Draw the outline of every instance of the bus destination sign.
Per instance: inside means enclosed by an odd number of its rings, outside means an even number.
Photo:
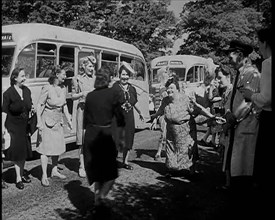
[[[168,65],[168,61],[162,61],[158,62],[156,66],[164,66]]]
[[[183,65],[183,62],[181,61],[172,60],[174,61],[170,61],[170,65]]]
[[[2,42],[5,41],[13,41],[12,36],[12,34],[10,33],[2,33]]]

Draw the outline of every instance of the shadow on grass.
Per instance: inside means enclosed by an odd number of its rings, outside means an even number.
[[[82,186],[82,182],[79,180],[74,180],[64,185],[64,189],[67,191],[69,200],[75,208],[76,209],[68,209],[70,208],[62,209],[58,209],[54,210],[59,214],[60,218],[73,220],[82,219],[92,219],[91,211],[93,207],[94,201],[94,194],[90,189],[89,187]]]

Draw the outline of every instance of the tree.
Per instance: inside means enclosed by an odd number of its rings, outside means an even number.
[[[171,11],[166,10],[168,5],[167,1],[160,1],[156,2],[148,0],[138,0],[136,1],[123,1],[118,6],[115,13],[108,17],[102,26],[100,34],[116,39],[133,44],[142,51],[148,61],[158,56],[162,55],[161,49],[171,47],[173,42],[168,37],[168,35],[174,32],[175,18]]]
[[[227,55],[223,52],[228,46],[229,42],[234,39],[239,39],[256,47],[257,41],[256,30],[263,26],[264,19],[263,12],[259,12],[255,7],[247,7],[243,5],[243,1],[239,0],[228,1],[216,0],[202,0],[200,1],[190,2],[185,5],[181,17],[181,21],[177,28],[183,31],[181,33],[189,33],[188,37],[181,46],[178,54],[192,54],[209,57],[210,56],[217,63],[228,63]]]
[[[175,18],[172,12],[166,10],[171,0],[161,0],[157,1],[151,0],[114,0],[110,1],[82,0],[32,0],[28,1],[4,0],[2,4],[2,25],[8,24],[32,22],[44,23],[71,28],[92,33],[98,34],[133,44],[142,51],[147,61],[163,54],[163,50],[172,46],[173,40],[168,36],[176,32],[175,26]]]

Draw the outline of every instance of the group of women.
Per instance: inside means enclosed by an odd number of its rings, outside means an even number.
[[[137,105],[137,94],[135,88],[128,82],[130,75],[135,72],[128,63],[122,62],[119,71],[120,80],[110,86],[111,78],[107,69],[102,68],[95,74],[96,59],[93,55],[80,59],[80,74],[73,79],[73,99],[79,100],[77,110],[77,144],[79,145],[80,161],[79,175],[87,178],[90,185],[95,183],[95,206],[97,211],[103,209],[106,197],[118,175],[116,158],[117,154],[117,148],[112,127],[114,117],[119,139],[119,143],[123,145],[123,168],[130,170],[134,169],[128,162],[129,151],[133,145],[135,127],[134,120],[134,108],[143,120],[143,116]],[[195,101],[195,96],[190,95],[180,92],[180,87],[176,76],[170,76],[165,84],[167,95],[162,100],[161,105],[152,118],[156,118],[163,115],[166,123],[165,129],[166,133],[166,165],[168,169],[167,175],[170,176],[179,171],[188,170],[193,175],[198,157],[197,135],[196,124],[204,123],[208,120],[221,120]],[[58,156],[65,152],[65,141],[63,127],[63,115],[64,113],[69,127],[72,128],[72,120],[66,102],[66,90],[63,84],[66,77],[66,71],[56,66],[52,71],[52,75],[48,78],[49,84],[42,88],[37,108],[37,126],[40,139],[36,151],[41,154],[42,177],[41,182],[43,186],[49,186],[49,180],[47,175],[48,155],[52,158],[52,169],[51,176],[66,179],[64,175],[57,170]],[[5,152],[5,159],[14,161],[16,174],[16,186],[19,190],[24,188],[24,184],[32,181],[23,172],[26,159],[32,156],[32,152],[30,144],[30,137],[27,126],[30,112],[32,108],[31,92],[24,84],[26,78],[24,69],[17,68],[12,71],[10,79],[10,87],[3,93],[2,122],[2,131],[10,134],[11,139],[10,146]],[[238,88],[239,92],[237,95],[243,99],[252,101],[256,105],[264,109],[260,123],[260,131],[258,140],[271,138],[262,131],[271,111],[271,79],[271,66],[270,62],[271,56],[271,44],[262,34],[260,40],[260,49],[266,59],[263,64],[264,73],[260,90],[255,91],[250,88]],[[233,98],[228,98],[230,93],[234,93],[229,81],[229,76],[220,70],[217,74],[217,78],[221,86],[225,87],[225,91],[222,101],[227,103]],[[232,156],[234,152],[231,148],[230,158],[225,154],[224,170],[232,172]],[[243,48],[235,46],[230,55],[233,61],[237,60],[235,56]],[[263,156],[259,141],[257,141],[257,150],[259,157]],[[235,141],[240,133],[235,133]],[[226,117],[228,123],[230,118]],[[231,163],[226,162],[231,159]],[[257,165],[258,170],[261,166]]]
[[[144,118],[136,105],[137,101],[137,94],[135,89],[128,81],[130,76],[134,71],[130,65],[123,61],[119,70],[120,80],[114,83],[112,87],[110,85],[110,77],[107,69],[102,69],[95,75],[95,69],[96,58],[92,55],[80,59],[80,73],[72,79],[72,99],[78,100],[76,125],[77,129],[77,145],[79,145],[79,157],[80,161],[79,174],[82,177],[86,177],[86,172],[89,171],[87,176],[90,181],[102,181],[102,177],[91,177],[91,175],[96,175],[93,168],[84,165],[90,164],[87,154],[85,164],[83,152],[88,152],[92,154],[87,148],[91,148],[90,139],[84,136],[85,131],[90,135],[90,129],[97,125],[107,126],[105,130],[110,128],[105,124],[117,114],[116,126],[123,124],[125,132],[119,132],[119,138],[123,141],[119,141],[123,146],[123,168],[131,170],[134,168],[128,164],[128,159],[129,151],[132,149],[135,129],[134,118],[134,108],[139,114],[141,119]],[[66,151],[63,124],[68,123],[69,128],[72,129],[72,119],[66,103],[66,89],[63,82],[66,78],[66,71],[58,66],[54,66],[52,70],[51,75],[48,80],[49,84],[42,87],[36,111],[37,115],[38,141],[36,150],[40,155],[42,171],[41,184],[46,187],[50,185],[47,172],[48,164],[48,157],[51,157],[52,163],[51,177],[57,177],[65,180],[65,175],[61,174],[57,166],[58,162],[58,157]],[[2,124],[2,134],[9,134],[11,141],[8,149],[4,150],[5,160],[13,161],[15,165],[16,177],[16,188],[23,189],[25,183],[31,182],[30,177],[23,172],[26,159],[31,158],[32,154],[30,139],[30,134],[28,131],[28,122],[32,106],[31,92],[24,84],[26,78],[24,69],[16,68],[12,71],[10,79],[10,88],[3,93]],[[93,94],[103,90],[101,84],[104,83],[104,89],[110,87],[113,95],[106,95],[106,101],[104,94],[98,100],[103,102],[89,104],[86,107],[85,101],[90,100],[86,96],[94,90]],[[95,158],[101,158],[96,161],[102,161],[107,164],[113,160],[105,159],[106,153]],[[90,120],[85,121],[91,117],[86,114],[93,114],[95,110],[98,115]],[[117,103],[110,102],[109,108],[105,105],[113,98]],[[117,155],[117,149],[113,147],[114,154],[111,155]],[[98,124],[97,119],[104,120]],[[112,139],[115,135],[112,128]],[[100,171],[103,165],[96,168]],[[63,114],[65,115],[66,121],[63,121]],[[89,126],[90,122],[94,126]],[[82,147],[86,146],[86,151]],[[106,112],[102,111],[106,108]]]

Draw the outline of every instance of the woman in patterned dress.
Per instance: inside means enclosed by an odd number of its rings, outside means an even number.
[[[198,158],[197,147],[197,138],[196,123],[207,118],[203,117],[195,117],[199,114],[202,114],[209,118],[214,118],[214,115],[213,115],[200,105],[194,101],[194,97],[190,98],[186,95],[184,93],[180,93],[179,90],[180,90],[177,77],[173,77],[168,80],[166,84],[168,96],[163,99],[160,107],[156,113],[152,117],[154,118],[164,114],[166,122],[166,165],[168,169],[168,175],[170,176],[176,173],[173,171],[182,171],[186,170],[193,174],[195,170],[195,162]]]
[[[21,190],[25,188],[23,183],[27,183],[31,182],[30,178],[23,175],[24,168],[25,162],[27,158],[31,158],[32,152],[30,141],[30,137],[27,130],[28,119],[32,106],[31,91],[27,87],[23,85],[26,79],[25,72],[23,68],[15,68],[12,72],[10,79],[11,86],[3,93],[2,118],[2,133],[8,132],[10,136],[10,147],[4,151],[5,159],[8,160],[13,161],[16,173],[16,187]]]
[[[84,170],[83,148],[83,115],[86,95],[93,90],[94,90],[95,74],[94,75],[96,60],[94,56],[88,56],[80,59],[80,69],[79,74],[75,77],[73,78],[72,83],[72,99],[74,100],[78,100],[77,110],[76,117],[76,143],[79,147],[79,159],[80,163],[79,170],[79,176],[83,178],[86,177],[85,168]]]
[[[132,86],[128,81],[130,77],[130,75],[134,73],[134,71],[130,65],[131,64],[125,63],[127,62],[122,62],[122,64],[119,70],[119,72],[120,80],[114,83],[113,86],[114,91],[118,93],[120,97],[119,100],[125,119],[125,144],[123,147],[123,168],[130,170],[134,169],[133,168],[132,166],[128,164],[128,159],[129,153],[133,146],[135,130],[134,109],[138,112],[139,115],[141,120],[143,120],[143,117],[141,112],[137,106],[136,104],[138,100],[137,99],[137,93],[135,87]]]
[[[58,65],[53,70],[48,80],[50,84],[43,87],[38,101],[37,112],[37,126],[39,130],[39,136],[41,139],[37,148],[37,152],[41,154],[42,177],[41,182],[43,186],[49,186],[49,181],[47,176],[47,172],[48,156],[51,156],[53,168],[52,167],[51,177],[58,177],[62,179],[67,178],[63,174],[59,173],[57,168],[58,160],[59,155],[60,155],[66,151],[65,140],[64,136],[63,123],[63,113],[65,114],[69,127],[72,128],[71,119],[66,102],[66,89],[63,83],[66,77],[66,73],[64,69],[60,69]]]

